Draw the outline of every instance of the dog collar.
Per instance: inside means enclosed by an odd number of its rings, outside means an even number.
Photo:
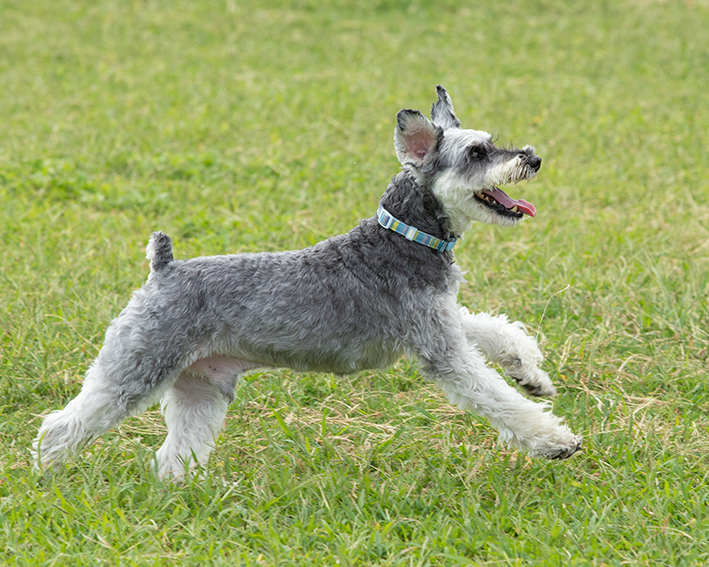
[[[377,216],[379,224],[386,229],[391,230],[404,236],[407,240],[416,242],[436,250],[441,253],[452,250],[457,242],[457,237],[450,240],[442,240],[435,237],[406,224],[392,216],[381,204],[377,211]]]

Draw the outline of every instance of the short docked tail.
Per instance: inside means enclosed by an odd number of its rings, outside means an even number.
[[[172,245],[170,237],[166,234],[160,231],[155,231],[152,235],[146,249],[147,258],[150,260],[151,272],[159,272],[173,262],[174,258],[172,252]]]

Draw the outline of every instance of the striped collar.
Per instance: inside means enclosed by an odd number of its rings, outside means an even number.
[[[419,243],[434,249],[441,253],[452,250],[457,241],[456,237],[450,240],[442,240],[435,237],[406,224],[392,216],[381,204],[377,211],[377,216],[379,224],[383,227],[402,235],[408,240]]]

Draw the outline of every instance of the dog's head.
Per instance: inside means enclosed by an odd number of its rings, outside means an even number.
[[[454,234],[462,234],[475,221],[514,227],[526,215],[535,217],[536,211],[533,205],[525,201],[510,198],[499,186],[534,178],[541,167],[541,158],[536,155],[533,146],[526,146],[522,149],[497,147],[489,133],[481,131],[462,129],[447,91],[440,84],[437,88],[438,101],[433,104],[430,120],[419,111],[404,109],[398,113],[394,139],[396,152],[402,166],[414,176],[421,187],[431,190],[444,208]]]

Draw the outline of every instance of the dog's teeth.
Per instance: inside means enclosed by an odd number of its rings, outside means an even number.
[[[513,211],[511,212],[516,212],[514,213],[518,212],[518,207],[515,205],[511,210]]]

